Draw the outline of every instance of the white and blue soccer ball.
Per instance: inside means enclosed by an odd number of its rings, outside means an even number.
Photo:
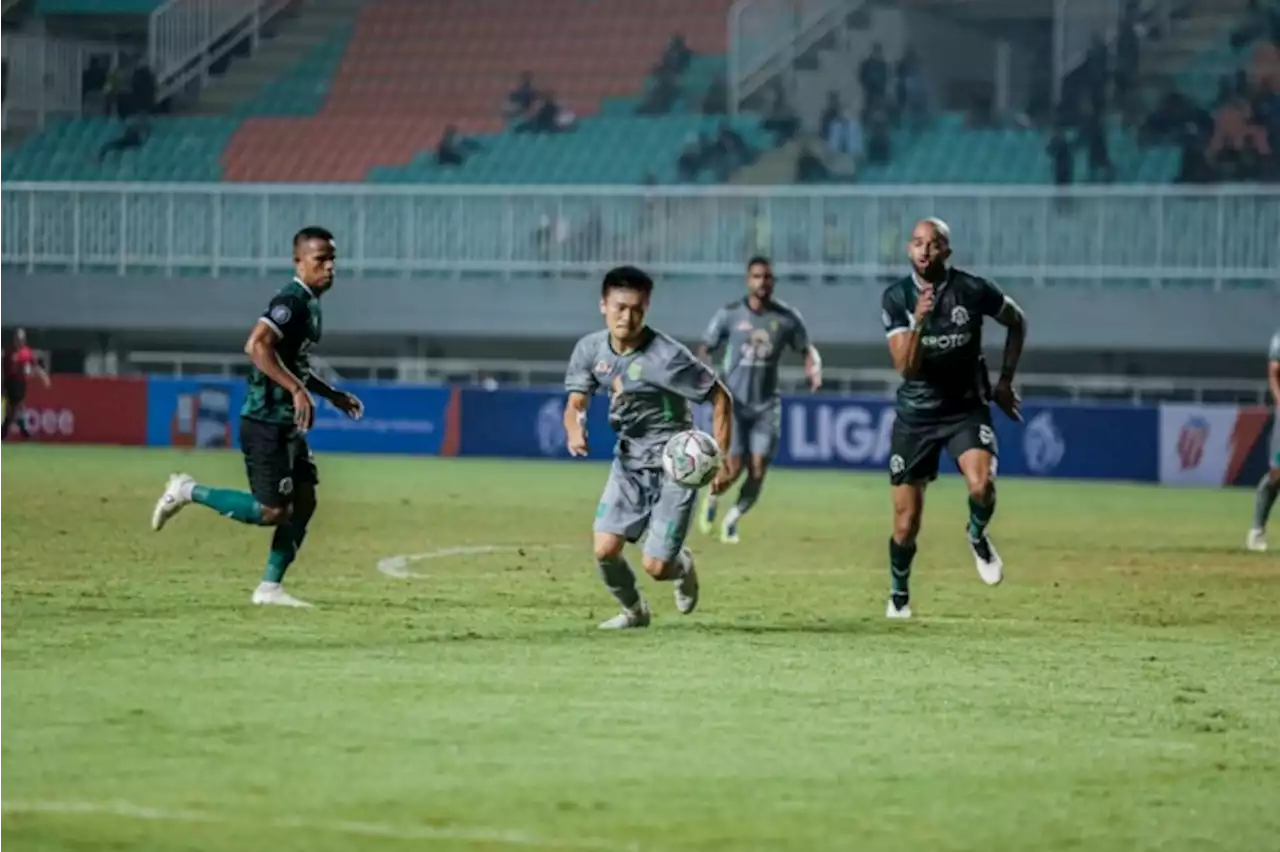
[[[696,429],[689,429],[673,435],[664,446],[662,462],[666,476],[672,481],[683,487],[696,490],[710,483],[714,478],[721,464],[722,452],[714,437],[707,433]]]

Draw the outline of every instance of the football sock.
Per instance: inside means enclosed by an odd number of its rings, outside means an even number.
[[[206,506],[224,516],[243,523],[262,526],[262,507],[250,493],[231,489],[212,488],[196,484],[191,491],[192,502]]]
[[[263,575],[263,582],[272,583],[281,583],[289,567],[295,559],[306,536],[308,523],[315,509],[314,497],[300,496],[295,502],[288,521],[278,526],[274,531],[267,565]]]
[[[604,559],[597,559],[597,565],[600,575],[610,592],[625,609],[633,609],[639,604],[640,596],[636,586],[636,577],[624,556],[620,555]]]
[[[895,605],[900,606],[905,604],[909,597],[909,583],[912,563],[917,551],[915,543],[901,544],[891,537],[889,545],[889,555],[891,575],[891,591]]]
[[[994,484],[988,487],[988,497],[986,501],[980,502],[970,496],[969,501],[970,516],[968,526],[968,536],[973,541],[979,541],[985,536],[987,528],[994,514],[996,506],[996,494]]]
[[[1255,502],[1253,528],[1260,530],[1265,529],[1273,506],[1280,494],[1280,483],[1271,482],[1269,475],[1264,475],[1257,488]]]
[[[718,495],[713,495],[708,492],[704,502],[704,516],[709,521],[714,521],[717,514],[718,504]]]
[[[740,489],[736,503],[734,508],[738,517],[746,514],[756,503],[763,488],[764,479],[748,477]]]

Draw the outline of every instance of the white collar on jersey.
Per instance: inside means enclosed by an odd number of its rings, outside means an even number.
[[[315,292],[299,278],[295,276],[292,281],[297,284],[307,291],[310,298],[314,299],[318,298]]]

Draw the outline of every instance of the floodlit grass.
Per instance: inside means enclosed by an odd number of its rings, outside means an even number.
[[[605,472],[603,465],[335,457],[321,458],[321,507],[288,587],[318,607],[309,612],[249,606],[270,536],[192,506],[158,536],[148,529],[149,512],[168,472],[180,467],[211,483],[243,483],[238,455],[6,446],[3,452],[3,841],[9,850],[332,850],[572,848],[664,850],[1275,850],[1280,816],[1280,559],[1241,552],[1251,494],[1005,480],[993,533],[1008,566],[1004,586],[980,584],[964,542],[965,499],[954,478],[932,488],[914,581],[915,622],[886,622],[888,495],[884,476],[775,472],[736,549],[693,535],[705,596],[695,616],[676,615],[668,587],[643,581],[656,615],[650,630],[602,635],[594,625],[615,612],[590,560],[589,528]],[[408,579],[377,572],[378,559],[465,545],[512,548],[407,562]]]

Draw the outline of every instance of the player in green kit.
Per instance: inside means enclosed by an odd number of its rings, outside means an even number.
[[[1273,506],[1280,494],[1280,330],[1271,339],[1269,350],[1267,376],[1272,402],[1275,407],[1268,447],[1268,470],[1257,487],[1253,522],[1247,537],[1246,546],[1250,551],[1263,552],[1267,550],[1266,526]]]
[[[172,475],[152,514],[152,527],[158,531],[188,503],[198,503],[241,523],[275,528],[265,573],[251,600],[255,604],[309,607],[283,590],[282,580],[303,542],[316,505],[317,471],[305,436],[315,417],[312,393],[326,399],[354,420],[363,416],[362,403],[353,395],[337,390],[311,373],[308,352],[322,334],[321,296],[333,286],[336,251],[333,235],[323,228],[309,227],[296,233],[293,244],[296,277],[275,296],[250,333],[245,349],[253,364],[240,423],[240,441],[251,491],[206,487],[185,474]]]
[[[1012,384],[1027,333],[1023,311],[993,283],[947,265],[952,252],[949,227],[939,219],[924,219],[915,225],[908,248],[913,272],[884,290],[882,317],[894,366],[903,378],[898,392],[889,463],[894,507],[893,534],[889,543],[891,593],[886,612],[889,618],[910,618],[909,579],[922,517],[925,487],[937,476],[941,453],[944,447],[964,477],[969,495],[968,541],[981,579],[990,586],[1002,582],[1003,564],[986,531],[996,507],[995,481],[997,448],[988,402],[993,402],[1013,420],[1021,420],[1019,397]],[[990,317],[1008,329],[999,380],[992,392],[982,354],[982,318]]]

